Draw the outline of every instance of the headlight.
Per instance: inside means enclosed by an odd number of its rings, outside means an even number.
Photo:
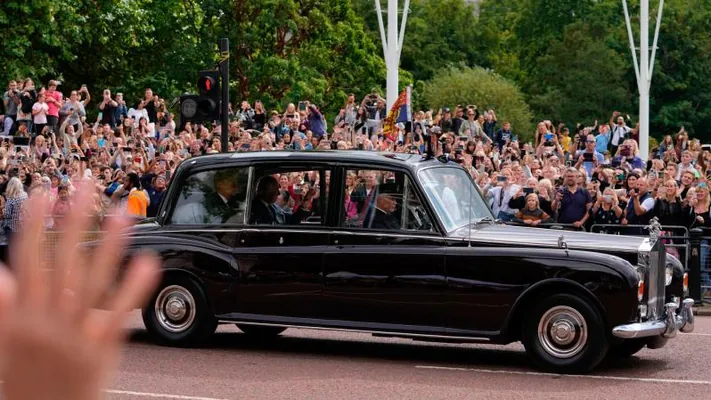
[[[673,268],[671,265],[667,265],[665,271],[666,276],[665,277],[665,285],[668,286],[672,283],[673,275]]]

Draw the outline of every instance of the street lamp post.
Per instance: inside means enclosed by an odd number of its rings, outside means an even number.
[[[410,0],[405,0],[401,26],[398,32],[398,0],[388,0],[388,5],[387,9],[388,17],[388,23],[387,32],[385,31],[380,0],[374,0],[377,13],[380,33],[387,70],[386,99],[387,109],[389,110],[395,102],[399,94],[398,90],[399,78],[399,66],[408,12]]]
[[[649,154],[649,109],[650,91],[660,27],[663,13],[664,0],[660,0],[659,4],[651,55],[649,55],[649,0],[640,0],[640,29],[639,64],[637,61],[636,50],[632,27],[627,4],[627,0],[623,0],[623,6],[632,55],[638,87],[639,95],[639,134],[640,156],[646,161]]]

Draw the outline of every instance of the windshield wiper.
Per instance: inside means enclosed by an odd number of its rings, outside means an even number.
[[[490,216],[486,216],[486,217],[477,218],[472,220],[470,225],[478,225],[484,222],[488,222],[492,225],[498,222],[499,221],[498,219],[494,219]]]

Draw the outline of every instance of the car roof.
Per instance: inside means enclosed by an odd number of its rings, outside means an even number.
[[[250,163],[254,162],[303,161],[334,163],[345,163],[372,164],[380,166],[407,167],[414,171],[429,166],[450,164],[456,166],[460,165],[451,161],[447,162],[434,158],[428,158],[422,155],[416,154],[351,150],[332,150],[298,151],[279,150],[275,151],[243,152],[221,153],[199,156],[188,159],[189,164],[202,166],[212,163],[220,164],[234,161]]]

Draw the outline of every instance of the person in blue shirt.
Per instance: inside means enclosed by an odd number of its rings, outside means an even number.
[[[599,125],[598,131],[598,135],[595,137],[596,141],[596,145],[595,150],[603,155],[607,150],[608,151],[611,138],[611,134],[609,130],[609,126],[607,124]]]
[[[577,157],[577,161],[575,165],[575,169],[580,169],[581,165],[585,169],[588,182],[592,177],[593,172],[597,166],[604,162],[604,156],[596,150],[596,137],[590,133],[586,138],[585,145],[585,149],[577,151],[575,157]]]

